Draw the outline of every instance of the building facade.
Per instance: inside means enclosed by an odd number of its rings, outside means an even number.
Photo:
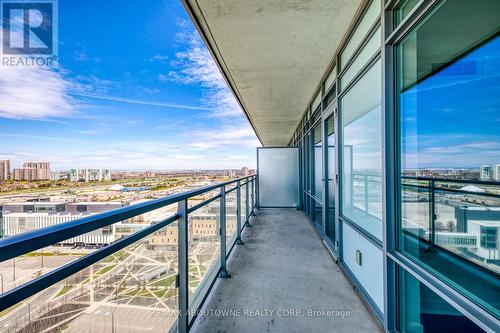
[[[491,0],[477,2],[461,0],[411,1],[387,0],[306,2],[295,18],[294,11],[280,17],[272,8],[238,4],[221,12],[201,2],[186,0],[185,5],[264,147],[295,148],[299,153],[299,199],[296,206],[304,211],[319,235],[386,330],[405,332],[465,332],[498,331],[500,315],[498,240],[500,186],[492,166],[498,159],[498,125],[492,124],[499,114],[500,2]]]
[[[22,233],[56,225],[66,222],[82,218],[91,215],[87,213],[80,213],[50,212],[48,213],[12,213],[3,215],[3,232],[5,237],[13,236]],[[113,242],[115,239],[114,225],[102,228],[101,228],[85,234],[62,241],[62,244],[88,246],[104,245]]]
[[[50,162],[24,162],[22,168],[14,168],[12,174],[12,179],[19,181],[27,181],[46,180],[50,180],[52,176],[50,166]]]
[[[0,181],[2,181],[9,180],[11,172],[10,171],[10,160],[0,160]]]
[[[111,181],[111,173],[110,169],[96,168],[88,168],[84,169],[69,169],[69,180],[73,182],[92,182]]]
[[[220,221],[219,206],[210,204],[201,209],[190,217],[188,225],[188,237],[189,241],[213,242],[219,237],[220,227]],[[178,243],[178,230],[177,226],[169,226],[159,231],[148,237],[148,243],[150,247],[176,247]],[[226,215],[226,234],[235,236],[237,221],[237,216],[235,212],[236,203],[234,201],[226,203],[229,211]]]
[[[492,172],[493,180],[498,181],[500,181],[500,164],[496,164],[492,166]]]
[[[491,180],[493,175],[492,168],[490,165],[482,165],[480,168],[480,179],[485,180]]]
[[[69,221],[78,219],[95,214],[117,209],[128,206],[129,203],[115,202],[22,202],[20,203],[11,203],[1,205],[2,219],[2,237],[7,237],[30,231],[63,223]],[[114,229],[118,224],[114,224],[77,237],[65,240],[61,244],[79,244],[85,246],[92,246],[109,244],[118,238]]]

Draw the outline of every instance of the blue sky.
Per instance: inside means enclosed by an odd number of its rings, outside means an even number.
[[[255,167],[255,147],[260,145],[250,125],[234,99],[179,1],[81,1],[59,0],[59,71],[49,71],[38,69],[0,68],[0,159],[11,159],[14,168],[29,160],[48,160],[52,162],[52,168],[62,170],[74,167],[109,167],[113,169],[178,169]]]

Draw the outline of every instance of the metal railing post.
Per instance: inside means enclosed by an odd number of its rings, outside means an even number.
[[[255,186],[255,206],[258,210],[260,206],[259,188],[259,178],[260,177],[256,176],[255,181],[256,181]]]
[[[221,267],[219,275],[219,278],[229,278],[230,276],[227,271],[226,264],[226,208],[225,185],[220,188],[220,232],[219,232],[221,240]]]
[[[435,207],[435,194],[434,190],[435,188],[435,184],[434,180],[431,180],[429,186],[430,184],[430,195],[429,202],[430,206],[429,208],[430,220],[431,226],[430,224],[431,230],[430,241],[431,245],[435,245],[435,234],[436,236],[435,223],[436,216]]]
[[[239,180],[237,183],[237,195],[237,206],[236,210],[237,224],[237,235],[236,244],[241,245],[245,244],[242,242],[241,237],[241,183]]]
[[[255,187],[256,177],[254,176],[251,183],[251,202],[252,204],[250,216],[255,216],[254,210],[255,206]]]
[[[245,195],[246,193],[245,200],[246,205],[245,210],[245,224],[247,227],[251,227],[251,225],[249,221],[249,183],[247,178],[247,182],[245,188]]]
[[[187,333],[188,329],[188,215],[187,211],[188,207],[188,201],[186,199],[178,202],[178,247],[178,273],[177,277],[178,297],[178,309],[179,309],[177,325],[179,333]]]

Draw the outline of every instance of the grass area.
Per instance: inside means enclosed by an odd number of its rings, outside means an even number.
[[[67,323],[63,324],[57,327],[57,332],[63,332],[65,331],[70,327],[69,324],[65,324]]]
[[[124,261],[129,255],[130,254],[126,251],[124,250],[120,250],[115,253],[112,255],[116,258],[117,257],[119,261]]]
[[[57,253],[49,252],[43,252],[45,253],[39,252],[31,252],[21,256],[32,257],[39,257],[43,255],[44,257],[47,256],[55,256],[56,254]]]
[[[175,282],[176,276],[175,274],[170,276],[169,276],[149,284],[150,286],[155,287],[169,287],[173,285]]]
[[[93,277],[97,277],[102,275],[108,272],[117,266],[116,264],[112,264],[112,265],[107,266],[101,269],[93,275],[95,276]]]
[[[70,291],[70,290],[74,288],[74,286],[63,286],[56,295],[55,297],[59,297],[65,294]]]
[[[100,263],[110,263],[114,261],[115,259],[114,255],[111,255],[101,260]]]
[[[153,291],[154,295],[158,297],[159,298],[168,298],[173,297],[177,295],[176,289],[168,289],[164,290],[159,290]]]
[[[5,315],[9,313],[19,306],[23,304],[24,303],[18,303],[2,311],[0,311],[0,318]]]

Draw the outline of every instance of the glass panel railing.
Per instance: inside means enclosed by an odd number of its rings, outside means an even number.
[[[221,200],[218,199],[192,212],[188,216],[188,283],[189,291],[188,306],[191,311],[197,310],[217,273],[220,267],[220,253],[221,249],[220,226],[220,204]]]
[[[64,265],[69,264],[88,255],[133,233],[146,228],[176,213],[177,205],[173,204],[138,215],[133,217],[95,230],[90,232],[63,240],[38,250],[32,251],[11,259],[0,262],[0,288],[3,293],[43,276]],[[51,215],[30,214],[30,220],[36,225],[42,222],[48,226],[53,226],[74,219],[66,219],[58,220],[62,216],[57,214]],[[6,228],[10,230],[7,234],[6,239],[15,235],[21,221],[10,213],[6,218]],[[161,243],[176,243],[177,239],[166,237],[156,237],[152,240]],[[26,232],[38,230],[30,227]],[[91,217],[96,214],[88,214],[84,217]]]
[[[236,239],[237,235],[237,189],[226,194],[226,255],[230,252],[233,245]]]
[[[84,331],[95,332],[163,332],[172,327],[177,317],[178,294],[176,286],[177,264],[177,240],[172,238],[170,243],[157,241],[173,230],[177,230],[177,223],[175,222],[114,253],[59,282],[48,287],[25,300],[0,312],[0,331],[7,333],[14,332],[80,332]],[[59,257],[54,255],[50,257],[60,264]]]
[[[63,222],[43,230],[26,230],[24,234],[0,239],[0,276],[0,332],[46,332],[71,331],[80,332],[84,328],[93,332],[113,331],[162,332],[176,324],[185,328],[192,315],[200,306],[216,276],[221,271],[220,277],[228,277],[225,262],[228,254],[223,251],[231,248],[237,237],[237,180],[190,191],[151,201],[147,201],[98,215],[92,214],[76,221]],[[247,215],[246,202],[247,188],[243,187],[241,192],[242,214]],[[245,183],[247,178],[241,178],[240,182]]]
[[[246,206],[247,198],[246,200],[247,193],[249,193],[247,189],[247,184],[245,184],[241,186],[241,209],[240,213],[241,219],[241,227],[243,228],[247,220],[246,215],[245,217],[247,209]],[[243,181],[242,184],[244,183]]]

